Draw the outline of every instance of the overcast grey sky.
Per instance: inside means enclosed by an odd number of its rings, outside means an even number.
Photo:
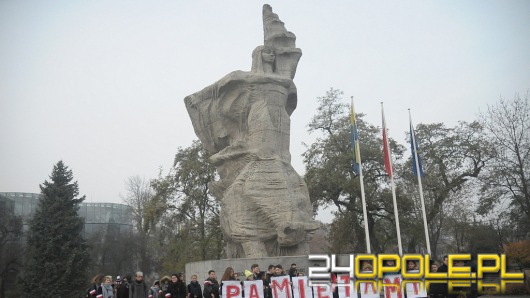
[[[184,97],[201,89],[234,70],[250,70],[252,49],[263,43],[261,11],[265,2],[244,0],[230,1],[29,1],[1,0],[0,9],[0,191],[17,192],[39,192],[39,184],[48,178],[54,163],[61,159],[71,168],[89,202],[120,202],[119,193],[124,194],[124,179],[133,175],[155,178],[160,167],[167,171],[179,146],[186,147],[196,138],[183,102]],[[311,143],[315,136],[308,135],[306,126],[317,107],[316,99],[332,87],[343,90],[345,103],[355,95],[357,112],[366,113],[368,121],[380,125],[380,102],[384,100],[389,136],[403,143],[408,126],[407,108],[412,108],[414,123],[444,122],[451,126],[459,120],[469,121],[501,96],[513,99],[515,92],[524,93],[530,88],[530,1],[284,1],[276,0],[267,2],[297,37],[297,45],[303,52],[295,79],[298,90],[298,107],[292,116],[291,147],[293,166],[303,175],[302,142]]]

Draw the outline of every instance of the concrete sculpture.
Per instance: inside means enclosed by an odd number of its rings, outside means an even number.
[[[266,3],[263,8],[264,44],[253,50],[251,71],[234,71],[202,90],[185,98],[185,103],[196,133],[203,144],[213,154],[211,160],[217,169],[220,180],[209,184],[210,191],[221,203],[221,227],[228,243],[227,252],[229,258],[240,257],[250,258],[285,255],[301,255],[309,253],[308,244],[311,233],[319,227],[312,219],[312,209],[306,184],[290,164],[290,116],[297,106],[297,92],[293,80],[302,51],[295,47],[295,35],[285,29],[284,24]]]

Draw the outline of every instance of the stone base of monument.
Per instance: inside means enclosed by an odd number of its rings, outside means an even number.
[[[232,267],[237,274],[241,275],[240,280],[246,280],[243,275],[243,272],[250,269],[253,264],[258,264],[261,271],[267,271],[268,265],[282,265],[287,274],[292,263],[297,264],[298,271],[307,276],[308,267],[314,265],[313,262],[309,263],[307,255],[303,256],[283,256],[275,257],[253,258],[247,258],[227,259],[200,261],[187,263],[185,267],[185,274],[186,282],[189,283],[192,275],[197,275],[200,283],[208,277],[208,271],[213,269],[216,273],[219,281],[227,267]]]

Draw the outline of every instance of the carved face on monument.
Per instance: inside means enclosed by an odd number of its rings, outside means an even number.
[[[263,62],[268,63],[273,63],[275,59],[275,54],[273,50],[269,48],[264,48],[262,52],[262,56]]]
[[[228,241],[227,253],[229,257],[243,257],[253,258],[276,255],[303,255],[309,252],[308,241],[312,232],[319,227],[311,218],[312,210],[307,187],[290,163],[289,143],[290,133],[290,115],[296,107],[297,97],[293,80],[302,51],[295,46],[296,36],[287,30],[269,5],[263,5],[264,44],[256,47],[252,53],[251,71],[233,71],[217,82],[186,98],[185,102],[196,133],[208,150],[214,154],[216,166],[221,179],[210,184],[217,198],[223,202],[221,209],[221,227]]]
[[[259,46],[253,51],[252,58],[252,66],[251,71],[255,73],[261,74],[268,73],[275,73],[275,66],[276,54],[273,48],[266,46]]]

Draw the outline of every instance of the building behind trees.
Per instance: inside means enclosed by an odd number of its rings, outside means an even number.
[[[124,204],[83,202],[79,204],[79,216],[84,219],[82,234],[89,244],[91,264],[88,269],[88,273],[101,272],[107,272],[116,275],[126,272],[133,272],[136,268],[129,254],[134,250],[133,239],[132,207]],[[7,293],[11,290],[16,290],[16,282],[21,273],[26,249],[27,233],[30,228],[29,224],[37,208],[39,201],[43,198],[42,194],[18,192],[0,192],[0,225],[3,230],[8,231],[0,240],[0,272],[7,272],[0,276],[0,292]]]

